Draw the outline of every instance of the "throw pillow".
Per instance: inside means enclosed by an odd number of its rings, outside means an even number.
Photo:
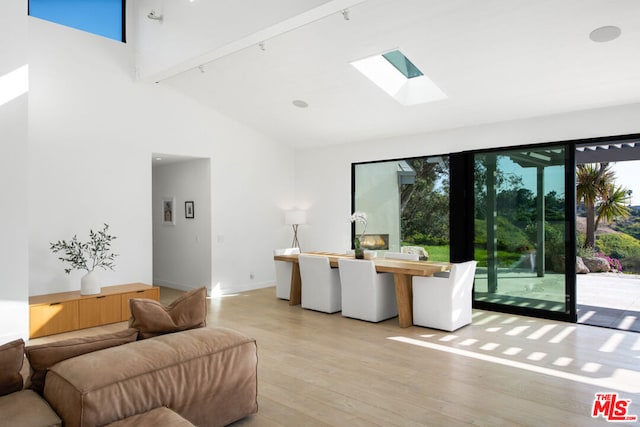
[[[202,287],[183,294],[166,307],[154,300],[148,299],[130,299],[130,306],[131,316],[129,320],[129,327],[139,329],[138,339],[144,339],[159,335],[206,326],[206,288]]]
[[[20,372],[24,361],[24,340],[18,339],[0,346],[0,397],[14,392],[19,391],[23,388],[23,378]]]
[[[31,366],[31,383],[30,388],[42,395],[44,388],[45,379],[48,368],[63,360],[87,353],[136,341],[138,331],[134,329],[126,329],[126,330],[114,333],[70,339],[46,344],[30,346],[25,347],[25,352]]]

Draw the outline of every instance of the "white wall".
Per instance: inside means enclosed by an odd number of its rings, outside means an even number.
[[[21,337],[26,338],[28,334],[28,295],[27,194],[27,124],[28,94],[24,94],[5,103],[0,103],[0,185],[2,196],[0,200],[0,281],[0,345],[9,340]],[[27,64],[26,46],[27,36],[26,0],[3,0],[0,4],[0,80],[6,75]],[[0,81],[0,91],[3,85]],[[0,92],[0,99],[4,98]]]
[[[483,148],[540,143],[635,133],[640,133],[640,103],[626,106],[572,113],[546,117],[463,128],[427,134],[402,137],[350,145],[338,145],[296,152],[296,197],[299,204],[308,208],[309,224],[305,230],[306,243],[305,250],[343,251],[350,243],[350,223],[346,219],[350,215],[351,199],[351,163],[367,161],[452,153]]]
[[[209,159],[198,159],[163,165],[153,165],[153,283],[178,289],[189,290],[204,286],[211,292],[212,263],[211,250],[211,176]],[[163,222],[163,200],[170,197],[174,199],[174,225]],[[185,201],[194,201],[194,219],[185,218]]]
[[[31,67],[31,95],[29,107],[29,243],[30,295],[79,289],[80,271],[65,276],[62,263],[49,250],[49,241],[69,238],[76,234],[85,239],[89,228],[100,228],[105,221],[117,237],[112,247],[118,255],[115,272],[100,270],[102,285],[152,281],[152,184],[151,153],[157,152],[211,159],[212,183],[212,282],[227,292],[272,283],[274,274],[271,250],[287,243],[289,233],[282,219],[282,210],[293,206],[293,151],[242,125],[215,112],[161,84],[151,85],[135,83],[132,46],[29,17],[29,52]]]

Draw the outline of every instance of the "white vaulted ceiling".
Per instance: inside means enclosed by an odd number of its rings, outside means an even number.
[[[640,0],[355,0],[347,1],[296,0],[242,1],[178,0],[166,1],[140,0],[138,9],[137,32],[138,67],[140,79],[170,86],[266,134],[300,148],[373,139],[640,102]],[[398,48],[448,96],[445,100],[404,107],[357,71],[349,62]],[[590,31],[608,24],[622,29],[621,37],[605,44],[590,41]],[[146,19],[146,14],[154,7],[164,15],[161,22]],[[293,100],[306,101],[308,108],[294,107]],[[343,9],[347,9],[349,20],[344,19]]]

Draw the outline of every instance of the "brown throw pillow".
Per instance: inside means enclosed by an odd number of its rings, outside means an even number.
[[[18,339],[0,346],[0,397],[14,392],[19,391],[23,388],[23,378],[20,372],[24,361],[24,340]]]
[[[139,339],[144,339],[159,335],[206,326],[206,288],[202,287],[188,292],[179,297],[166,307],[156,301],[148,299],[130,299],[130,306],[131,316],[129,320],[129,327],[139,329]]]
[[[30,346],[25,347],[25,352],[31,366],[31,383],[30,388],[42,395],[44,388],[45,378],[48,368],[63,360],[87,353],[136,341],[137,337],[138,331],[134,329],[127,329],[122,331],[114,333],[70,339],[46,344]]]

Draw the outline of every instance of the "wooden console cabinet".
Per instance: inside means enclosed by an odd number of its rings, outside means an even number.
[[[128,320],[130,316],[129,303],[130,298],[146,298],[159,301],[159,288],[140,283],[103,287],[100,294],[90,295],[81,295],[79,291],[75,291],[35,296],[29,297],[30,338],[34,338],[91,327]]]

